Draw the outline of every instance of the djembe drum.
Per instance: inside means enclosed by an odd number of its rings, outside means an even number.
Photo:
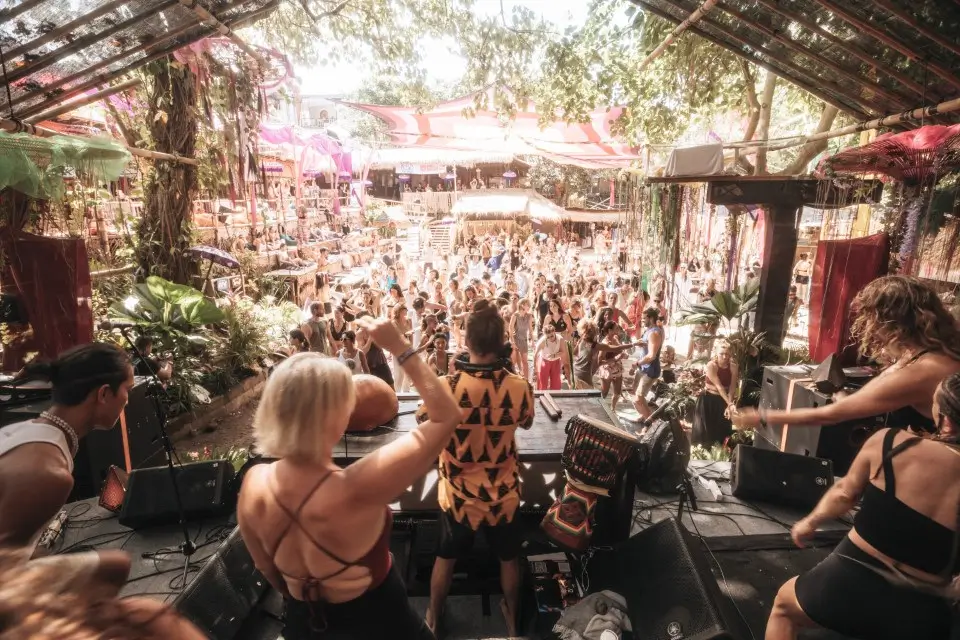
[[[581,415],[571,417],[566,426],[567,438],[561,460],[567,481],[562,494],[553,504],[540,524],[544,533],[560,546],[576,551],[583,551],[588,547],[593,533],[593,516],[599,496],[607,496],[615,488],[626,465],[633,458],[638,441],[636,436],[615,426]]]

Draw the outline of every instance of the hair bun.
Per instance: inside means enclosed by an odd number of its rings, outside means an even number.
[[[55,362],[51,361],[29,362],[23,369],[26,378],[35,378],[45,379],[52,382],[57,372],[57,366]]]

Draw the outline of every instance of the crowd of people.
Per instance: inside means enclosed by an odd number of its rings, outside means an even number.
[[[503,613],[509,637],[518,635],[521,531],[516,520],[522,489],[515,430],[530,428],[534,420],[533,389],[599,389],[615,410],[622,393],[642,417],[650,414],[647,392],[671,373],[675,351],[666,341],[665,278],[656,278],[647,291],[639,278],[617,264],[587,259],[574,242],[534,235],[525,239],[501,234],[471,237],[451,251],[431,247],[419,262],[399,256],[372,264],[368,281],[350,290],[323,290],[303,323],[290,331],[290,351],[269,377],[253,423],[259,449],[276,462],[253,467],[243,480],[237,515],[243,538],[260,572],[285,597],[285,638],[432,638],[442,632],[453,569],[481,530],[500,562]],[[935,292],[917,279],[891,275],[874,281],[856,296],[854,328],[863,355],[883,365],[882,373],[856,393],[815,409],[759,411],[738,406],[739,371],[724,340],[715,339],[694,419],[694,441],[714,442],[731,431],[773,424],[834,424],[887,412],[890,428],[876,433],[862,448],[850,471],[792,531],[798,545],[806,544],[820,525],[861,505],[849,535],[824,562],[780,588],[767,625],[767,640],[793,640],[802,628],[817,626],[864,638],[944,638],[951,623],[952,581],[960,569],[957,534],[960,499],[960,329]],[[91,432],[115,424],[133,384],[134,366],[128,354],[111,345],[95,343],[77,347],[52,362],[29,365],[23,376],[50,380],[54,406],[36,418],[0,428],[0,638],[201,638],[201,632],[170,609],[150,600],[117,598],[131,565],[125,553],[109,551],[31,560],[38,537],[68,498],[79,440]],[[440,531],[425,618],[414,612],[390,553],[391,502],[430,469],[437,469]],[[399,392],[414,389],[423,397],[416,427],[344,469],[332,457],[357,402],[352,376],[363,373],[380,377]],[[156,369],[166,369],[142,342],[143,357]],[[717,284],[705,278],[703,296]]]

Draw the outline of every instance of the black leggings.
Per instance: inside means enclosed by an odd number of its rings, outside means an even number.
[[[434,640],[434,636],[408,601],[405,586],[395,566],[381,585],[351,601],[336,604],[310,603],[288,598],[285,602],[283,638],[289,640],[362,640],[385,638],[401,640]]]
[[[870,569],[841,556],[847,556],[870,566],[885,569],[886,565],[864,552],[846,537],[830,555],[811,570],[798,577],[795,588],[797,599],[805,614],[820,626],[854,638],[866,640],[944,640],[950,636],[951,610],[949,603],[944,599],[912,589],[894,585]]]

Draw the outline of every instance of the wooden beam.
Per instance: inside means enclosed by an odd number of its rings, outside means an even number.
[[[12,59],[71,33],[76,28],[88,25],[98,18],[127,4],[127,0],[112,0],[101,5],[89,13],[80,16],[70,22],[52,29],[38,37],[17,47],[6,53],[7,59]]]
[[[709,17],[704,17],[701,22],[709,25],[724,33],[726,37],[738,43],[742,46],[759,51],[795,73],[804,76],[814,85],[828,86],[834,92],[848,101],[849,103],[859,105],[865,112],[882,113],[888,110],[882,105],[867,101],[854,94],[848,93],[847,89],[835,82],[830,82],[811,74],[807,68],[780,58],[762,44],[749,41],[740,36],[735,30],[731,30],[729,26],[718,22]],[[660,0],[683,11],[688,9],[676,0]],[[776,73],[791,83],[794,79],[788,76],[784,77],[782,73]]]
[[[942,47],[950,51],[956,55],[960,56],[960,45],[942,36],[936,31],[928,28],[921,24],[912,16],[898,7],[888,0],[872,0],[873,3],[879,6],[889,13],[893,15],[925,37],[935,42]]]
[[[778,14],[799,25],[808,31],[829,42],[834,46],[857,58],[862,62],[882,73],[894,79],[902,85],[909,88],[921,97],[926,97],[926,92],[924,87],[907,76],[890,68],[878,66],[878,61],[870,55],[839,37],[824,29],[815,22],[803,15],[784,9],[777,0],[756,0],[762,5],[771,11]]]
[[[645,57],[634,71],[635,73],[639,73],[653,61],[662,55],[670,45],[692,25],[697,22],[716,5],[718,0],[706,0],[699,8],[694,11],[681,23],[649,54]]]
[[[77,39],[56,50],[56,53],[43,56],[33,63],[26,64],[21,67],[7,71],[7,82],[11,83],[28,76],[46,67],[95,43],[131,27],[156,14],[177,4],[179,0],[164,0],[145,11],[129,19],[114,25],[104,31]]]
[[[956,88],[960,88],[960,78],[938,65],[922,58],[906,45],[869,24],[855,15],[839,7],[837,3],[831,0],[813,0],[820,5],[846,22],[856,30],[866,34],[900,53],[909,60],[922,64],[928,69]]]
[[[689,30],[712,43],[751,62],[764,69],[771,71],[786,80],[805,90],[814,96],[846,112],[854,114],[861,118],[869,115],[868,111],[865,111],[858,106],[853,106],[840,100],[835,96],[828,95],[813,85],[803,80],[791,77],[781,68],[767,62],[763,59],[710,34],[697,26],[691,26]],[[676,24],[680,22],[678,18],[644,0],[630,0],[631,2],[640,6],[650,12]]]
[[[34,136],[46,138],[66,135],[55,131],[20,121],[16,121],[0,118],[0,131],[5,131],[9,133],[27,133]],[[126,146],[126,148],[132,155],[149,159],[169,161],[196,166],[200,163],[196,159]],[[72,136],[82,139],[84,136]]]
[[[206,9],[196,0],[179,0],[180,4],[188,9],[192,10],[201,22],[212,26],[223,36],[227,37],[238,47],[259,65],[261,69],[266,69],[266,62],[258,52],[254,50],[227,25],[222,22],[215,16]]]
[[[50,120],[79,108],[101,100],[112,95],[137,87],[142,83],[142,79],[136,78],[111,87],[107,87],[76,101],[64,104],[60,106],[41,113],[31,117],[26,120],[29,124],[37,124],[46,120]]]
[[[47,0],[22,0],[19,4],[0,10],[0,25],[1,25],[26,11],[38,6]]]
[[[717,4],[718,8],[732,16],[745,25],[761,33],[766,37],[775,40],[784,46],[805,56],[828,68],[866,90],[877,94],[885,98],[899,108],[906,108],[910,105],[902,96],[892,93],[878,85],[866,83],[862,77],[846,69],[829,59],[789,38],[783,36],[781,32],[765,26],[753,20],[747,15],[730,7],[729,0]]]
[[[123,51],[113,56],[106,58],[87,68],[44,85],[41,89],[34,92],[27,93],[15,98],[8,106],[14,106],[72,83],[103,68],[114,64],[130,56],[161,44],[166,41],[180,36],[192,29],[197,29],[195,24],[187,24],[175,30],[164,33],[162,37]],[[0,91],[0,98],[5,98],[4,94]],[[57,100],[61,100],[58,95]]]

